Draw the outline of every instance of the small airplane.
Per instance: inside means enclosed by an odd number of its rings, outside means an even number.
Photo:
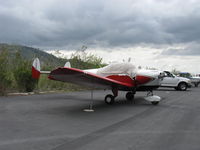
[[[156,105],[160,102],[161,98],[159,96],[153,95],[153,90],[158,88],[163,75],[161,71],[153,70],[143,70],[141,69],[137,71],[136,67],[130,63],[117,63],[111,64],[102,68],[94,69],[81,70],[76,68],[72,68],[69,62],[66,63],[64,67],[60,67],[54,70],[50,71],[40,71],[40,62],[38,58],[35,58],[33,62],[32,69],[32,77],[39,80],[40,74],[48,74],[48,78],[52,80],[62,81],[84,86],[93,89],[108,89],[112,90],[113,95],[109,94],[105,96],[105,103],[109,104],[113,104],[115,101],[115,99],[118,95],[118,91],[127,91],[126,98],[128,101],[132,101],[137,91],[148,91],[147,95],[144,99],[150,102],[154,105]],[[91,95],[91,99],[93,99],[92,97]]]

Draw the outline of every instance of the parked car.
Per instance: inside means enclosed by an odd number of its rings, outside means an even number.
[[[200,83],[200,77],[194,77],[188,72],[180,72],[179,75],[180,77],[184,77],[190,79],[192,83],[195,87],[199,87],[198,86]]]
[[[197,74],[194,76],[199,77],[200,77],[200,74]]]
[[[175,75],[168,71],[164,71],[164,76],[162,81],[161,82],[160,88],[161,87],[171,87],[177,89],[175,90],[185,91],[192,86],[191,81],[192,80],[183,77],[179,77]]]

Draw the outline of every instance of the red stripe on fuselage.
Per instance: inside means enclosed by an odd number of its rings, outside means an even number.
[[[105,77],[107,78],[121,82],[127,84],[129,86],[134,87],[135,85],[135,81],[128,76],[123,76],[125,75],[121,76],[123,75],[112,75]]]
[[[153,80],[153,78],[151,77],[139,75],[137,75],[136,78],[137,84],[145,84]]]

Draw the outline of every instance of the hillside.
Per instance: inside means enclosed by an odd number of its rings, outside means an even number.
[[[39,91],[63,90],[68,91],[75,90],[79,90],[83,88],[81,88],[67,83],[49,80],[46,75],[41,75],[40,79],[36,80],[32,78],[31,68],[31,64],[34,58],[38,57],[40,59],[41,63],[42,70],[51,70],[57,68],[55,67],[63,66],[67,60],[59,58],[38,49],[30,47],[18,45],[0,44],[0,82],[0,95],[5,95],[10,92],[29,92],[34,90]],[[71,56],[69,60],[71,64],[74,68],[85,69],[98,68],[106,65],[102,63],[102,58],[96,56],[91,54],[84,53],[84,57],[82,57],[82,53],[77,52]],[[22,57],[18,56],[18,52],[20,53]]]
[[[41,50],[35,48],[19,45],[2,44],[0,42],[0,52],[4,49],[6,49],[8,51],[10,59],[11,59],[15,57],[16,52],[20,52],[20,53],[24,59],[30,60],[31,62],[34,58],[38,57],[40,59],[41,63],[41,64],[45,64],[51,66],[62,66],[64,65],[66,60],[58,58],[53,55],[47,53]]]

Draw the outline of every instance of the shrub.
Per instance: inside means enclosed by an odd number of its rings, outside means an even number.
[[[32,78],[31,66],[32,66],[30,61],[24,60],[22,58],[20,54],[21,53],[16,53],[15,64],[15,68],[13,72],[15,80],[16,80],[17,88],[18,86],[19,91],[24,92],[32,92],[35,88],[37,84],[38,80]]]
[[[0,95],[6,95],[7,91],[7,90],[11,84],[12,83],[10,78],[11,74],[9,71],[9,67],[8,54],[7,50],[2,50],[0,53]]]

